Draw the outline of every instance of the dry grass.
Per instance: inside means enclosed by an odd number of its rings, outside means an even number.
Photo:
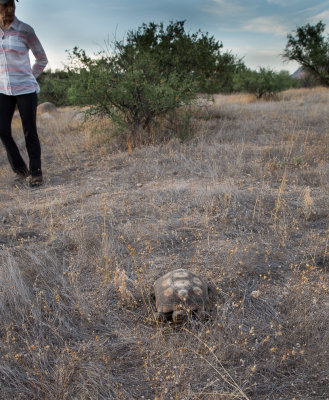
[[[184,142],[175,139],[135,149],[118,139],[108,140],[114,128],[106,121],[78,124],[71,109],[61,109],[50,118],[38,120],[42,143],[45,185],[39,189],[14,185],[4,152],[0,149],[0,228],[0,254],[2,267],[0,273],[0,338],[1,344],[0,385],[1,398],[30,400],[117,399],[187,400],[198,399],[328,399],[329,285],[329,237],[328,222],[329,142],[328,89],[286,91],[277,102],[252,102],[248,96],[221,96],[193,111],[192,122],[195,137]],[[193,319],[182,327],[158,326],[153,321],[152,282],[162,273],[178,267],[188,268],[200,274],[217,288],[210,319],[204,323]],[[15,135],[23,148],[20,123],[14,120]],[[161,135],[168,128],[160,124]]]
[[[257,97],[253,94],[243,93],[236,93],[238,94],[224,95],[214,95],[214,104],[216,105],[231,104],[237,104],[244,105],[256,102],[257,101]]]

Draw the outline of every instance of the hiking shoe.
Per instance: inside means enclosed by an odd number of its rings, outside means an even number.
[[[36,187],[42,185],[43,181],[43,177],[42,174],[40,175],[32,175],[30,179],[30,186],[32,187]]]
[[[15,173],[14,182],[17,183],[24,183],[29,175],[29,173],[27,172],[25,173],[21,172],[17,172]]]

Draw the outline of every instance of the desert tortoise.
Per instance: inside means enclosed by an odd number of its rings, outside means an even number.
[[[186,319],[188,313],[194,313],[204,317],[209,304],[208,286],[201,277],[188,270],[182,269],[177,269],[167,273],[155,281],[154,286],[154,292],[156,304],[156,310],[155,317],[157,320],[172,319],[175,323]]]

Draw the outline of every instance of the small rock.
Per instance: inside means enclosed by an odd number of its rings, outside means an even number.
[[[50,113],[46,112],[42,114],[38,117],[42,120],[52,120],[54,118]]]
[[[78,113],[73,117],[73,121],[78,122],[84,122],[85,120],[85,114],[83,113]]]
[[[261,294],[260,290],[256,290],[251,292],[251,297],[255,298],[255,299],[259,298],[259,297]]]
[[[49,102],[46,102],[41,104],[37,107],[37,111],[40,113],[46,113],[53,112],[57,111],[57,109],[55,105],[53,103]]]

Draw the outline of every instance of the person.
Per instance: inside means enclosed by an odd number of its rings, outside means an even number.
[[[0,137],[6,151],[10,165],[16,176],[15,180],[24,180],[28,178],[31,186],[38,186],[42,184],[43,179],[41,165],[41,148],[36,126],[37,94],[41,91],[36,79],[44,69],[48,62],[47,57],[41,44],[32,27],[20,21],[15,15],[16,6],[14,0],[0,0],[0,117]],[[17,105],[22,123],[26,147],[29,159],[29,169],[24,161],[12,136],[11,125],[16,105]],[[30,49],[35,57],[35,62],[31,68],[29,56]]]

